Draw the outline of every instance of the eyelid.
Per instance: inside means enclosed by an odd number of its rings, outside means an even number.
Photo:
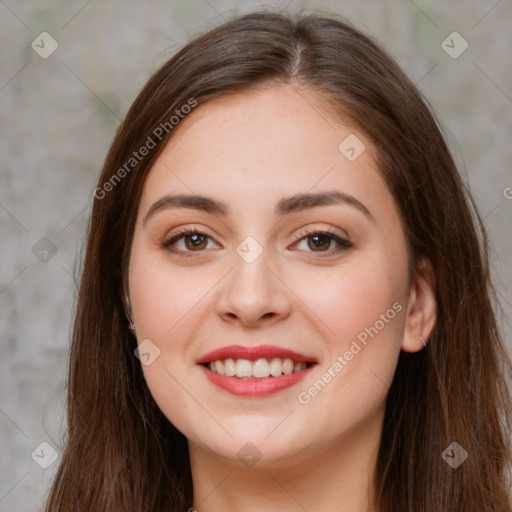
[[[292,245],[295,246],[310,237],[321,235],[326,237],[337,244],[339,247],[325,251],[304,251],[308,253],[307,258],[312,258],[315,253],[317,253],[319,258],[337,257],[343,252],[354,247],[350,241],[348,236],[344,235],[342,236],[334,232],[329,228],[325,229],[317,228],[305,228],[299,231],[297,241]]]
[[[336,255],[345,250],[353,247],[347,235],[340,235],[333,232],[329,228],[323,229],[316,227],[309,227],[299,230],[296,241],[292,245],[297,245],[305,239],[317,235],[321,235],[325,236],[338,244],[338,248],[334,250],[322,251],[318,251],[320,258]],[[206,250],[194,251],[184,251],[180,249],[174,249],[171,245],[187,235],[198,234],[207,238],[215,242],[214,238],[202,229],[192,226],[179,228],[163,240],[161,247],[171,252],[183,256],[198,256]],[[315,253],[317,251],[305,251]],[[193,253],[198,253],[197,255]]]
[[[199,234],[214,240],[214,238],[204,230],[193,225],[189,226],[178,228],[169,235],[165,237],[161,245],[165,248],[169,247],[172,242],[177,240],[184,236],[191,234]]]
[[[347,233],[339,234],[333,231],[332,228],[306,227],[298,230],[297,236],[300,237],[295,243],[302,240],[302,238],[316,234],[324,234],[332,237],[336,239],[337,238],[347,242],[351,244],[349,235]]]

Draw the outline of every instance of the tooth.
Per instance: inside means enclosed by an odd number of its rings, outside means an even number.
[[[285,375],[288,375],[293,373],[294,365],[293,361],[290,359],[284,359],[283,364],[283,371]]]
[[[229,358],[224,361],[224,365],[225,375],[228,376],[234,376],[236,373],[235,361],[231,358]]]
[[[252,369],[253,365],[252,362],[246,359],[238,359],[236,362],[236,376],[240,378],[241,377],[251,377],[252,375]]]
[[[283,375],[289,375],[293,373],[297,373],[306,369],[307,364],[303,362],[294,362],[290,359],[273,358],[270,360],[263,358],[253,361],[246,359],[238,359],[228,358],[225,360],[219,360],[213,361],[208,364],[210,370],[221,375],[242,378],[268,378],[271,374],[274,378]]]
[[[255,378],[264,378],[269,377],[270,373],[270,366],[267,360],[262,358],[257,360],[253,363],[252,374]]]
[[[225,371],[224,364],[222,361],[223,360],[216,360],[215,363],[216,371],[218,374],[225,375]]]
[[[305,363],[300,362],[296,362],[294,368],[294,373],[297,373],[301,371],[305,368]]]
[[[274,377],[279,377],[282,373],[283,369],[283,365],[280,358],[272,358],[270,364],[270,374]]]

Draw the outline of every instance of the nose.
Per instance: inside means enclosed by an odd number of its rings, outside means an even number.
[[[268,326],[283,320],[290,314],[292,293],[285,283],[278,268],[270,262],[264,251],[252,264],[247,262],[237,254],[234,254],[234,267],[222,282],[221,294],[217,303],[217,312],[222,319],[227,322],[242,324],[247,327],[256,327],[260,325]]]

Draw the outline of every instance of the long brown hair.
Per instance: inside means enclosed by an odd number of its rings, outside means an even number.
[[[498,304],[489,271],[487,235],[472,198],[456,168],[430,107],[399,67],[379,45],[337,16],[261,12],[237,17],[191,41],[152,76],[131,107],[115,136],[100,176],[90,220],[70,352],[67,407],[68,429],[63,454],[47,503],[46,512],[114,512],[183,511],[193,506],[193,491],[186,438],[164,416],[150,394],[134,351],[138,343],[128,329],[122,300],[133,232],[143,183],[158,154],[179,127],[169,120],[194,102],[200,106],[218,97],[264,85],[287,83],[319,91],[332,114],[347,116],[379,147],[379,168],[400,211],[414,273],[426,271],[418,263],[426,257],[432,264],[438,307],[437,322],[427,349],[413,354],[401,352],[388,397],[375,478],[376,508],[379,512],[509,512],[511,508],[509,487],[511,399],[507,385],[512,369],[496,320]],[[441,455],[455,441],[468,453],[468,459],[454,470]],[[152,147],[142,159],[133,162],[133,152],[151,143]]]

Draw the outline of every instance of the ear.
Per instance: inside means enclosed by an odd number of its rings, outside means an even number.
[[[130,301],[128,295],[125,290],[123,286],[119,286],[119,292],[122,304],[126,315],[129,321],[131,322],[133,317],[131,307]]]
[[[417,264],[416,271],[411,283],[409,293],[409,298],[407,306],[403,338],[401,348],[404,352],[416,352],[425,348],[420,339],[421,336],[426,344],[431,335],[435,325],[437,316],[437,302],[435,294],[435,279],[431,263],[427,258],[423,258]]]

